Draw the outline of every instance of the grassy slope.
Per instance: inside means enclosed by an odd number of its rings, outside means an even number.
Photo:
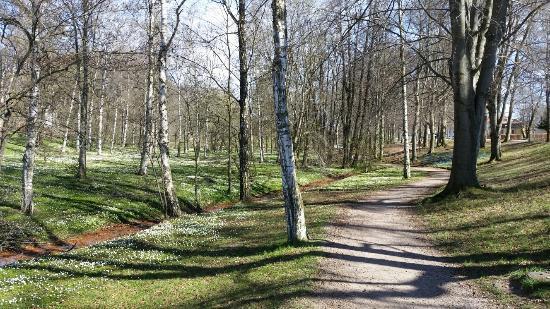
[[[256,203],[238,205],[219,212],[187,216],[166,222],[138,234],[60,255],[24,262],[15,267],[0,268],[0,306],[10,304],[22,307],[38,306],[51,307],[119,307],[123,304],[127,307],[272,307],[281,305],[286,301],[309,291],[316,271],[316,262],[321,253],[315,240],[296,247],[287,246],[282,201],[275,199],[264,199]],[[398,168],[387,168],[341,181],[332,184],[330,190],[318,190],[305,193],[307,223],[310,237],[316,240],[322,238],[323,228],[335,213],[335,205],[343,200],[364,196],[366,190],[404,183]],[[362,186],[357,183],[357,178],[368,179]]]
[[[434,203],[427,203],[421,208],[421,212],[427,223],[433,230],[433,237],[449,251],[454,261],[464,264],[468,277],[477,278],[484,287],[498,295],[504,302],[521,305],[528,302],[504,292],[507,288],[510,277],[516,277],[528,270],[550,269],[550,191],[550,144],[519,144],[505,147],[503,161],[479,166],[479,178],[484,188],[469,191],[458,198],[450,198]],[[541,298],[547,303],[550,298],[548,286],[540,287],[531,295]],[[439,154],[440,158],[446,154]]]
[[[82,182],[75,179],[77,158],[73,148],[67,155],[59,155],[60,144],[49,142],[42,145],[36,158],[37,166],[35,173],[35,215],[31,218],[22,215],[19,211],[21,196],[21,155],[23,150],[21,138],[16,136],[8,146],[6,157],[0,176],[0,218],[24,227],[25,239],[33,238],[39,241],[53,241],[86,232],[93,231],[110,224],[144,220],[158,221],[162,219],[163,213],[159,200],[157,181],[155,175],[159,169],[149,169],[149,176],[143,177],[135,175],[139,159],[136,149],[110,155],[107,150],[103,157],[98,157],[92,151],[88,155],[88,178]],[[201,203],[206,205],[238,199],[238,183],[236,166],[233,171],[233,183],[232,194],[226,194],[227,187],[226,162],[222,154],[212,155],[205,159],[201,157],[199,182]],[[281,185],[279,168],[273,155],[263,164],[256,163],[252,164],[253,194],[258,195],[280,189]],[[180,200],[194,200],[194,192],[194,163],[190,154],[179,158],[172,157],[172,171]],[[305,184],[328,176],[349,173],[349,169],[314,168],[298,171],[299,184]]]

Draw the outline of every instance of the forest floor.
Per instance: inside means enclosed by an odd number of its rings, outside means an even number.
[[[375,307],[440,306],[471,307],[543,307],[548,304],[548,286],[524,278],[528,271],[549,269],[550,187],[550,145],[525,143],[505,147],[504,161],[487,164],[483,153],[480,160],[479,173],[483,188],[469,191],[460,196],[438,201],[425,200],[418,206],[415,201],[434,192],[445,183],[446,171],[439,169],[416,169],[411,180],[403,180],[400,166],[379,165],[368,172],[312,168],[299,171],[300,184],[310,188],[303,193],[310,241],[296,246],[287,245],[282,201],[277,194],[266,194],[281,188],[273,156],[266,163],[254,165],[255,195],[262,196],[249,203],[230,203],[234,196],[225,194],[226,176],[222,157],[211,156],[201,163],[202,200],[208,212],[165,221],[143,231],[144,226],[97,244],[0,267],[0,307],[28,308],[43,307],[130,307],[270,307],[314,304],[330,306],[347,301],[370,302]],[[0,175],[0,209],[5,221],[14,224],[28,224],[29,235],[42,242],[57,238],[64,240],[119,224],[130,226],[136,222],[158,222],[164,220],[156,198],[154,177],[141,178],[135,175],[135,157],[121,152],[101,157],[90,155],[90,180],[79,184],[74,178],[73,157],[45,156],[39,163],[37,177],[37,213],[32,221],[17,213],[19,160],[19,150],[10,144],[7,163]],[[184,200],[192,197],[192,161],[184,157],[173,160],[179,197]],[[420,164],[449,167],[451,149],[438,149],[434,155],[420,157]],[[328,261],[343,267],[336,271]],[[350,282],[364,274],[362,282]],[[335,281],[336,289],[330,290],[330,281]],[[351,293],[341,293],[350,286]]]
[[[212,156],[201,164],[201,186],[207,212],[164,221],[149,228],[93,245],[17,262],[0,268],[0,307],[28,308],[47,307],[130,307],[270,307],[282,305],[288,300],[310,292],[318,260],[323,253],[318,249],[325,234],[324,226],[333,219],[338,201],[358,198],[367,192],[409,182],[402,179],[400,167],[380,166],[366,173],[351,170],[329,169],[306,169],[299,172],[299,180],[307,189],[304,193],[308,230],[312,241],[296,246],[287,245],[282,201],[278,195],[271,194],[248,203],[239,203],[219,210],[216,205],[226,206],[233,198],[224,194],[223,158]],[[83,184],[74,179],[72,157],[49,156],[39,163],[36,177],[37,211],[31,221],[17,213],[19,158],[11,144],[6,167],[0,174],[4,194],[0,199],[0,205],[5,221],[11,224],[29,224],[28,231],[39,240],[59,239],[64,240],[99,231],[114,224],[132,225],[134,220],[162,219],[162,213],[155,202],[154,177],[142,179],[134,174],[135,157],[117,153],[100,157],[91,154],[89,179]],[[259,196],[280,188],[280,178],[274,158],[270,157],[268,162],[254,166],[255,194]],[[188,192],[192,182],[185,177],[191,173],[192,162],[185,158],[174,158],[174,175],[179,186],[178,195],[184,199],[192,198]],[[104,218],[93,226],[84,223]],[[416,172],[413,181],[424,174]]]

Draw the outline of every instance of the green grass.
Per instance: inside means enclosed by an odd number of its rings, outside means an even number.
[[[142,307],[146,308],[187,307],[191,308],[210,307],[278,307],[310,291],[317,271],[317,259],[324,254],[318,249],[324,236],[324,226],[334,217],[337,205],[351,199],[364,197],[366,191],[404,183],[398,168],[386,167],[357,177],[364,180],[375,179],[359,185],[356,180],[341,180],[335,188],[314,190],[304,193],[308,231],[311,241],[295,246],[287,245],[282,201],[266,197],[254,203],[237,205],[219,212],[191,215],[167,221],[140,233],[67,253],[23,262],[13,266],[0,268],[0,306],[69,308],[80,307],[128,308]]]
[[[73,148],[65,155],[60,154],[60,145],[54,141],[48,141],[41,145],[37,155],[34,182],[35,213],[31,218],[23,215],[19,212],[21,196],[21,162],[23,139],[16,135],[8,145],[4,164],[0,173],[0,219],[23,227],[20,241],[54,241],[75,235],[96,230],[111,224],[139,221],[160,221],[164,216],[158,193],[158,164],[149,169],[149,175],[145,177],[136,176],[139,159],[138,151],[134,149],[126,150],[117,150],[112,156],[107,150],[101,158],[93,152],[88,153],[88,178],[82,181],[75,178],[77,157]],[[205,158],[201,158],[198,181],[200,185],[200,202],[205,209],[216,203],[238,200],[238,173],[235,166],[233,170],[232,194],[227,193],[226,161],[223,154],[212,154]],[[265,163],[253,163],[251,167],[253,185],[252,192],[255,196],[281,189],[280,170],[274,155],[269,155]],[[178,196],[182,203],[194,201],[194,164],[191,153],[180,158],[172,157],[171,161],[174,180]],[[312,168],[298,171],[298,178],[301,185],[327,177],[351,172],[351,169]]]
[[[463,264],[468,277],[477,279],[480,284],[500,297],[502,301],[516,305],[530,304],[528,300],[515,296],[499,286],[508,286],[511,281],[517,274],[533,268],[550,270],[550,192],[550,144],[518,144],[505,147],[503,161],[479,165],[478,173],[483,189],[471,189],[458,197],[450,197],[438,202],[426,202],[421,209],[421,213],[431,229],[433,238],[450,253],[452,260]],[[548,286],[536,286],[521,292],[541,298],[547,305],[550,298]]]

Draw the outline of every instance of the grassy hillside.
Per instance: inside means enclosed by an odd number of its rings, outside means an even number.
[[[526,280],[524,275],[527,271],[550,269],[550,144],[524,144],[508,145],[504,149],[504,157],[503,162],[481,163],[479,167],[479,178],[484,188],[467,191],[459,197],[453,197],[437,202],[425,202],[421,209],[421,213],[433,233],[433,238],[451,254],[452,260],[464,264],[466,276],[478,279],[479,283],[508,303],[517,305],[538,303],[542,300],[548,304],[550,297],[548,285]],[[515,294],[533,296],[532,302],[515,296]]]

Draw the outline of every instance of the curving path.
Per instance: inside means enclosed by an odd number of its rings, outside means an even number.
[[[444,258],[430,243],[426,238],[426,234],[415,219],[411,210],[418,200],[428,196],[447,182],[448,171],[432,168],[417,168],[428,172],[429,176],[417,182],[370,194],[363,200],[343,206],[341,219],[330,227],[328,241],[323,249],[328,255],[321,260],[321,270],[315,292],[300,301],[300,306],[320,308],[495,308],[496,304],[485,298],[470,284],[457,275],[455,265],[446,262]]]

